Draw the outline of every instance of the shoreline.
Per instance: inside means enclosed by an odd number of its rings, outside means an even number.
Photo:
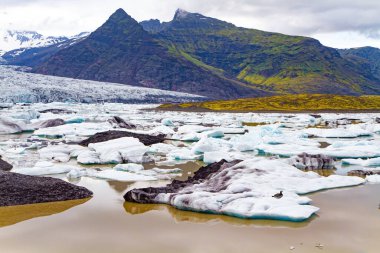
[[[141,109],[148,111],[161,111],[165,112],[169,111],[178,112],[186,112],[205,113],[209,112],[214,113],[270,113],[277,114],[275,113],[294,114],[298,114],[321,113],[333,113],[337,114],[342,113],[340,114],[355,113],[364,113],[373,114],[380,113],[380,109],[376,110],[371,109],[367,110],[368,109],[358,110],[341,110],[337,109],[325,110],[301,110],[297,111],[287,110],[213,110],[205,108],[193,107],[183,108],[176,106],[168,108],[164,108],[156,107],[158,108]]]

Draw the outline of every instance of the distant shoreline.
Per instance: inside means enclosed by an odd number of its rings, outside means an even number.
[[[273,113],[273,114],[277,113],[296,114],[319,113],[340,113],[344,114],[349,113],[380,113],[380,109],[376,110],[368,110],[364,109],[360,110],[308,110],[299,110],[295,111],[287,110],[213,110],[205,108],[192,107],[182,108],[178,106],[178,107],[172,106],[174,107],[164,108],[160,108],[160,107],[148,109],[143,109],[145,110],[156,111],[167,111],[192,112],[205,113],[209,112],[216,113]]]

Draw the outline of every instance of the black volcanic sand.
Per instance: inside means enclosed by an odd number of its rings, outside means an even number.
[[[10,206],[31,204],[61,201],[83,199],[91,197],[93,193],[85,188],[71,184],[59,179],[47,177],[28,176],[10,172],[0,171],[0,206]]]
[[[12,165],[7,162],[3,160],[2,159],[0,155],[0,171],[10,171],[13,167]]]

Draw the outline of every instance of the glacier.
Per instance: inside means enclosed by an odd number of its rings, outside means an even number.
[[[1,91],[0,98],[0,103],[25,103],[72,102],[95,103],[111,102],[130,103],[152,103],[175,102],[201,101],[205,99],[204,97],[185,93],[161,90],[149,88],[137,87],[113,83],[100,82],[67,78],[42,75],[19,71],[19,67],[0,65],[0,87]]]

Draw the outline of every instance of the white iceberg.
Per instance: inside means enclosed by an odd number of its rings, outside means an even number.
[[[303,172],[279,160],[269,160],[262,158],[247,160],[231,167],[223,168],[211,176],[205,181],[198,184],[190,185],[174,193],[159,193],[154,200],[159,203],[163,203],[172,205],[180,209],[211,213],[222,214],[243,218],[272,219],[276,219],[294,221],[301,221],[308,218],[320,209],[308,204],[312,201],[307,197],[299,195],[328,189],[359,185],[365,183],[364,179],[358,177],[336,176],[323,177],[313,172]],[[279,199],[271,197],[283,190],[283,197]]]
[[[366,167],[380,166],[380,157],[376,158],[368,159],[342,159],[342,164],[345,165],[358,165]]]

